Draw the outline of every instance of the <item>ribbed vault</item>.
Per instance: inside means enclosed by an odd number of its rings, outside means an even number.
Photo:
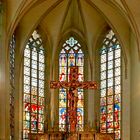
[[[91,50],[96,43],[92,41],[97,38],[98,33],[106,27],[110,26],[118,36],[122,46],[129,47],[129,39],[130,27],[134,33],[136,37],[137,44],[140,44],[139,38],[139,33],[140,29],[138,27],[140,21],[137,15],[139,14],[139,8],[136,6],[140,3],[135,0],[133,2],[130,0],[107,0],[109,1],[103,0],[46,0],[11,0],[7,0],[6,7],[7,5],[7,31],[10,37],[13,32],[18,25],[19,28],[20,36],[22,40],[20,45],[23,46],[33,30],[39,25],[46,31],[47,35],[51,40],[49,41],[53,42],[53,46],[54,52],[62,36],[69,30],[75,30],[83,35],[83,39],[85,39],[89,48],[87,49]],[[122,32],[122,28],[123,30],[125,32]],[[89,51],[91,53],[93,52]],[[139,46],[138,49],[139,51]]]

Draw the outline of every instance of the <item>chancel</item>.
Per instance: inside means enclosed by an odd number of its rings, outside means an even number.
[[[0,140],[140,140],[140,75],[140,12],[139,8],[140,0],[0,0]]]

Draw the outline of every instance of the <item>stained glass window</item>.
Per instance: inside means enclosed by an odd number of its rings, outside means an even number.
[[[120,140],[121,138],[121,47],[115,35],[112,30],[106,35],[106,37],[103,42],[103,45],[100,51],[100,132],[103,133],[115,133],[115,140]]]
[[[15,45],[16,47],[15,39],[15,35],[13,34],[11,39],[10,42],[9,46],[10,48],[9,47],[10,56],[9,54],[10,58],[10,134],[11,140],[15,139],[14,138],[14,98],[15,94],[14,96],[15,90]]]
[[[70,67],[73,66],[78,66],[78,79],[79,81],[83,81],[84,79],[84,55],[82,51],[80,43],[73,37],[70,37],[63,45],[63,47],[60,53],[59,58],[59,80],[62,81],[69,81]],[[70,124],[66,121],[69,121],[65,118],[69,117],[67,115],[67,101],[68,103],[67,96],[67,90],[63,88],[59,90],[59,130],[62,131],[66,131],[66,124]],[[78,89],[78,95],[77,112],[77,131],[81,131],[83,130],[84,120],[84,100],[83,89]]]
[[[28,133],[43,133],[44,131],[44,84],[45,60],[44,51],[41,38],[37,31],[34,31],[28,42],[24,51],[24,85],[23,104],[23,140],[28,139]]]

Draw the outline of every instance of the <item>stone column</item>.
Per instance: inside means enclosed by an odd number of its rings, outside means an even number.
[[[130,80],[131,92],[130,101],[131,105],[130,112],[131,112],[130,119],[131,124],[130,125],[130,134],[131,140],[136,140],[140,139],[140,60],[139,55],[140,55],[137,47],[138,47],[135,41],[134,42],[134,37],[132,37],[131,40],[131,56],[132,54],[131,61],[131,82]]]
[[[8,140],[10,139],[9,132],[10,128],[9,121],[9,104],[10,106],[9,97],[9,81],[8,66],[9,66],[7,58],[8,58],[7,51],[8,53],[7,48],[5,44],[6,44],[6,35],[5,31],[6,27],[5,27],[6,25],[4,20],[5,15],[4,11],[0,9],[0,140]],[[1,7],[1,3],[0,5]]]

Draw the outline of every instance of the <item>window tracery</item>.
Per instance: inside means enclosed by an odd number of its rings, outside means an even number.
[[[73,66],[78,66],[79,71],[78,72],[78,79],[79,81],[83,81],[84,79],[84,54],[82,50],[81,45],[74,37],[71,37],[67,40],[66,40],[59,55],[59,80],[62,81],[69,81],[70,67]],[[67,117],[67,90],[63,88],[59,90],[59,130],[62,131],[66,131],[66,124],[68,124],[67,119],[68,115]],[[81,131],[83,130],[84,120],[84,93],[83,89],[78,89],[78,95],[77,112],[77,131]]]
[[[120,140],[121,138],[121,47],[113,31],[111,29],[104,39],[102,47],[100,51],[100,132],[103,133],[115,133],[115,140]]]
[[[24,83],[23,106],[23,139],[28,139],[28,133],[43,133],[44,131],[44,113],[45,101],[44,94],[45,74],[45,58],[43,45],[42,40],[40,36],[37,32],[36,30],[35,30],[29,39],[29,40],[24,51]]]

